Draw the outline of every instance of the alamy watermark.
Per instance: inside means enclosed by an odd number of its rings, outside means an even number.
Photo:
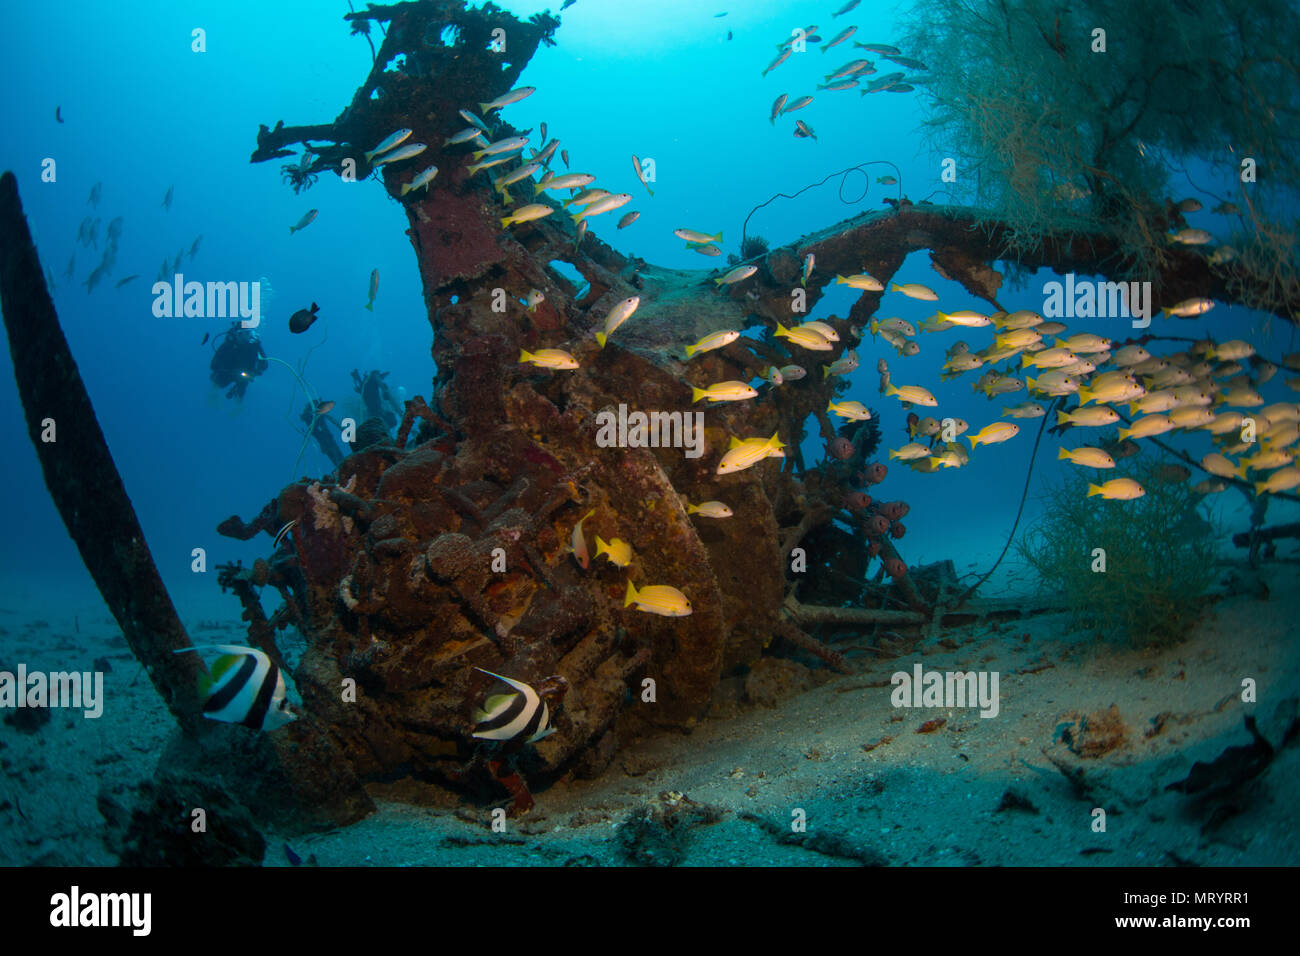
[[[185,282],[183,274],[176,272],[171,282],[157,280],[151,290],[154,296],[153,313],[156,317],[241,318],[241,327],[248,329],[255,328],[260,324],[261,314],[260,307],[261,283],[257,281],[213,282],[202,283],[197,281]]]
[[[626,403],[620,403],[617,413],[606,409],[596,414],[596,420],[599,427],[595,442],[600,448],[621,447],[633,448],[644,447],[668,447],[683,448],[685,457],[690,459],[698,458],[704,453],[704,412],[658,412],[629,411]]]
[[[103,672],[58,672],[28,671],[26,665],[19,663],[16,672],[0,671],[0,708],[55,708],[64,707],[83,710],[85,719],[98,719],[103,713]]]
[[[1042,314],[1045,318],[1131,318],[1133,328],[1141,329],[1150,326],[1152,311],[1152,291],[1150,281],[1112,282],[1085,280],[1076,280],[1074,273],[1067,273],[1064,282],[1050,281],[1043,285],[1044,300]]]
[[[891,694],[891,702],[894,707],[917,707],[956,708],[979,707],[982,719],[996,717],[1000,710],[999,693],[999,671],[961,672],[925,671],[919,662],[910,673],[903,671],[895,672],[891,677],[891,682],[895,687]]]

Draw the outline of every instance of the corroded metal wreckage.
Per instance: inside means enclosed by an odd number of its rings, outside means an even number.
[[[544,13],[522,22],[489,3],[474,11],[450,0],[419,0],[347,14],[357,33],[374,20],[388,23],[371,72],[342,114],[329,125],[260,127],[253,163],[309,153],[287,169],[297,190],[324,173],[369,175],[364,153],[399,128],[428,147],[416,162],[382,164],[377,171],[390,196],[406,209],[432,331],[436,373],[429,400],[411,399],[395,434],[384,420],[363,423],[358,441],[332,474],[286,486],[252,521],[229,517],[218,529],[231,537],[275,539],[273,555],[249,568],[225,566],[220,581],[242,601],[251,643],[282,663],[276,634],[292,625],[307,645],[291,672],[304,711],[274,750],[300,801],[330,808],[307,820],[343,823],[368,809],[355,782],[411,775],[495,801],[521,784],[494,761],[477,761],[471,709],[500,688],[476,667],[535,685],[561,674],[569,685],[552,734],[515,757],[533,788],[568,774],[599,774],[624,742],[657,729],[687,729],[703,715],[722,677],[756,661],[774,643],[848,669],[826,638],[855,628],[936,626],[955,606],[951,574],[912,572],[896,548],[906,504],[871,500],[885,476],[876,421],[834,427],[826,410],[844,381],[821,370],[856,347],[881,293],[863,292],[847,317],[826,319],[840,336],[830,352],[808,352],[770,333],[797,320],[796,295],[810,311],[834,275],[868,272],[887,283],[912,251],[929,249],[935,269],[998,309],[1000,230],[968,209],[908,205],[857,217],[751,260],[757,272],[734,285],[714,282],[721,272],[662,269],[618,253],[560,213],[502,228],[510,209],[484,172],[470,175],[466,146],[442,145],[466,124],[457,114],[508,92],[540,44],[550,44],[559,21]],[[669,447],[601,447],[598,416],[623,406],[646,412],[704,412],[703,455]],[[1124,267],[1105,236],[1048,235],[1031,267],[1120,275]],[[693,406],[691,387],[758,377],[765,368],[804,365],[806,377],[762,390],[755,400]],[[666,617],[623,606],[628,581],[678,586],[691,600],[690,616]],[[786,444],[785,456],[721,477],[715,469],[730,440],[775,434]],[[1199,261],[1173,251],[1163,295],[1231,297]],[[635,549],[629,568],[593,557],[584,568],[569,549],[579,519],[587,540],[623,538]],[[557,372],[519,363],[521,350],[559,347],[572,352],[581,367]],[[614,303],[639,295],[641,307],[602,349],[594,339]],[[232,770],[226,780],[251,810],[275,803],[269,786]],[[766,329],[688,360],[684,346],[723,329]],[[735,516],[720,521],[688,514],[683,501],[724,500]],[[827,446],[824,461],[807,463],[798,451],[810,420]],[[402,186],[431,164],[441,170],[427,188],[401,193]],[[590,288],[583,294],[549,263],[571,265]],[[175,679],[152,672],[168,700],[181,699]],[[267,586],[284,600],[269,617],[260,605]],[[817,266],[805,292],[798,284],[808,254]],[[518,303],[534,288],[546,296],[532,311]],[[492,49],[497,29],[506,31],[508,54]],[[522,135],[501,121],[494,138]],[[175,748],[174,760],[198,767]]]

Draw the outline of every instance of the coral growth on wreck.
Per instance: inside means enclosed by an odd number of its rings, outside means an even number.
[[[1117,509],[1114,502],[1088,495],[1089,476],[1076,473],[1048,488],[1043,497],[1044,511],[1015,545],[1020,557],[1034,573],[1046,591],[1064,596],[1076,625],[1105,638],[1124,640],[1138,645],[1167,644],[1183,638],[1198,619],[1205,604],[1216,555],[1215,530],[1198,508],[1200,498],[1184,480],[1170,480],[1172,460],[1162,457],[1135,458],[1123,476],[1135,478],[1147,493]]]

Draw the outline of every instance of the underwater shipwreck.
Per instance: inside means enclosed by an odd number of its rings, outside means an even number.
[[[548,196],[510,199],[509,186],[470,166],[461,111],[507,98],[539,46],[552,43],[560,20],[544,13],[523,21],[490,4],[416,0],[346,14],[347,26],[375,43],[374,67],[333,122],[261,125],[251,158],[299,192],[322,176],[377,176],[404,210],[423,288],[436,371],[423,394],[396,405],[378,379],[356,378],[370,416],[335,455],[331,471],[265,490],[265,508],[219,521],[222,536],[267,544],[264,559],[219,567],[219,585],[240,612],[248,644],[272,669],[248,726],[204,718],[204,667],[166,592],[54,312],[11,173],[0,180],[0,291],[23,406],[50,492],[106,603],[177,725],[156,775],[153,807],[137,808],[127,860],[150,863],[177,860],[162,809],[178,801],[233,808],[287,834],[355,824],[375,810],[370,784],[413,779],[484,815],[494,807],[522,817],[562,778],[599,778],[632,742],[698,726],[723,681],[778,653],[830,674],[862,675],[838,648],[842,638],[886,634],[890,650],[867,666],[887,676],[909,651],[974,622],[1018,620],[1063,600],[1011,601],[958,578],[950,562],[909,561],[906,516],[927,503],[891,497],[889,472],[911,464],[892,456],[878,414],[832,417],[862,348],[866,370],[882,298],[909,254],[927,252],[933,268],[1004,317],[998,261],[1015,257],[1015,268],[1129,281],[1136,267],[1127,232],[1093,227],[1045,227],[1031,246],[1017,244],[1014,226],[973,208],[899,199],[786,244],[699,270],[666,269],[616,251]],[[1196,245],[1170,245],[1148,269],[1160,307],[1198,300],[1256,304],[1289,323],[1300,313],[1300,287],[1247,262],[1215,263]],[[874,277],[847,314],[822,320],[825,349],[809,350],[792,332],[839,276]],[[1269,525],[1262,505],[1240,542],[1251,563],[1267,562],[1298,525]],[[373,150],[397,129],[426,149],[417,163],[387,162]],[[1225,757],[1257,776],[1300,725],[1285,736]],[[257,861],[237,826],[203,862]],[[1041,420],[1018,423],[1041,440],[1070,396],[1045,393]],[[1186,227],[1178,207],[1150,207],[1146,227],[1157,235]],[[294,689],[282,727],[267,721],[282,700],[270,688],[281,671]],[[1266,478],[1242,472],[1217,476],[1247,494]],[[1153,326],[1122,344],[1169,350]],[[954,451],[930,444],[918,467],[940,468]],[[756,460],[720,472],[719,461],[746,444]],[[528,137],[495,112],[489,138]],[[1204,472],[1201,461],[1163,445],[1173,466]],[[699,400],[723,385],[738,385],[748,400]],[[57,445],[39,441],[44,418],[61,422]],[[1295,486],[1279,480],[1268,496],[1296,502]],[[1080,725],[1104,737],[1106,715],[1082,717]],[[510,222],[526,202],[556,209]],[[1185,786],[1212,787],[1203,763]],[[508,56],[492,49],[498,30],[511,37]],[[810,434],[825,447],[818,461],[805,455]],[[685,812],[675,793],[655,813]],[[303,415],[313,436],[326,411]],[[414,176],[431,165],[437,174],[411,189]],[[689,447],[699,412],[701,448]]]

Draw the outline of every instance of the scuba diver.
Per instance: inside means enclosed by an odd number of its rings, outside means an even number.
[[[226,398],[242,399],[251,381],[267,370],[269,363],[258,335],[250,329],[241,328],[241,322],[233,322],[231,328],[213,338],[214,353],[210,365],[210,378],[214,385],[223,388],[230,385]]]

